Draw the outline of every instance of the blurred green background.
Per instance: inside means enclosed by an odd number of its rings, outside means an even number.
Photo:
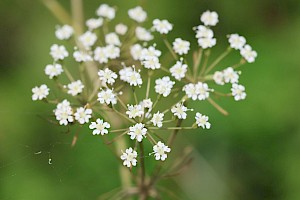
[[[224,117],[208,104],[199,104],[204,113],[208,114],[213,125],[211,130],[198,133],[184,134],[185,143],[191,143],[196,147],[195,161],[188,171],[175,180],[185,194],[180,198],[195,200],[253,200],[300,200],[300,119],[299,115],[300,79],[300,2],[296,0],[186,0],[149,0],[145,5],[149,18],[166,18],[175,25],[171,38],[180,37],[196,42],[191,27],[200,24],[199,15],[207,9],[219,12],[220,22],[215,29],[219,45],[212,50],[216,56],[227,46],[226,34],[237,32],[246,37],[248,42],[258,53],[258,60],[253,64],[247,64],[242,69],[241,83],[245,85],[248,95],[246,101],[237,102],[225,99],[218,102],[230,112],[229,117]],[[117,171],[119,164],[98,138],[93,137],[84,130],[80,132],[78,142],[74,148],[69,147],[76,128],[69,130],[63,127],[57,127],[45,120],[50,117],[53,106],[31,101],[31,87],[48,81],[43,73],[44,66],[50,62],[49,47],[56,42],[54,31],[58,22],[39,0],[0,0],[0,7],[0,162],[0,200],[65,199],[96,199],[99,195],[120,185]],[[139,2],[131,0],[126,1],[106,0],[105,2],[118,7],[118,19],[125,18],[128,9],[134,7]],[[105,1],[89,0],[84,4],[86,17],[93,17],[96,9]],[[69,9],[69,1],[61,1],[65,8]],[[52,165],[48,164],[48,158],[52,158]],[[233,58],[227,62],[232,64]]]

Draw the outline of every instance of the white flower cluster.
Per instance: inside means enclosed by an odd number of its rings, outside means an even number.
[[[73,39],[77,46],[68,49],[73,49],[73,57],[68,58],[69,54],[65,45],[53,44],[50,49],[50,54],[53,59],[53,63],[46,66],[44,72],[65,95],[53,95],[54,100],[48,98],[50,90],[46,84],[32,88],[32,99],[56,104],[54,111],[55,117],[60,125],[71,125],[76,124],[83,125],[88,123],[93,135],[100,135],[104,137],[111,132],[115,133],[122,132],[117,138],[122,136],[130,138],[136,145],[148,141],[152,144],[153,150],[149,155],[154,155],[155,160],[165,161],[171,150],[169,143],[165,143],[163,137],[158,136],[160,130],[166,131],[197,128],[210,129],[209,117],[196,111],[193,115],[194,123],[188,127],[182,127],[177,123],[188,118],[194,110],[186,105],[191,100],[200,102],[206,100],[218,109],[210,94],[219,94],[207,83],[212,80],[218,85],[231,84],[231,92],[229,96],[233,96],[236,101],[242,100],[246,98],[245,87],[239,84],[240,72],[235,70],[235,65],[219,71],[209,74],[210,70],[225,56],[222,55],[217,61],[207,66],[209,48],[216,46],[216,39],[211,28],[219,22],[218,16],[216,12],[207,11],[202,14],[200,19],[203,24],[195,28],[199,49],[193,53],[193,60],[191,64],[188,55],[191,50],[191,43],[177,36],[171,45],[165,37],[173,30],[173,25],[167,20],[154,19],[150,28],[142,27],[142,23],[147,20],[147,13],[140,6],[133,8],[128,11],[129,18],[135,21],[136,26],[130,27],[120,22],[110,30],[109,22],[115,18],[116,12],[115,8],[103,3],[96,11],[98,17],[87,19],[86,24],[86,31],[79,36],[75,34],[75,29],[69,25],[64,25],[57,28],[55,34],[58,40],[69,40]],[[242,57],[242,64],[246,61],[250,63],[255,61],[257,54],[246,42],[245,38],[236,34],[230,34],[229,39],[230,49],[239,50]],[[121,156],[124,165],[130,168],[137,165],[138,152],[136,146],[125,150]],[[166,53],[161,52],[155,43],[150,44],[154,37],[157,31],[170,51]],[[78,70],[76,67],[68,68],[64,62],[67,58],[72,59],[79,65]],[[126,120],[126,126],[121,129],[115,129],[113,121]],[[163,60],[163,54],[171,55],[174,59],[170,62]],[[146,91],[146,95],[141,97],[142,92],[138,91],[141,87]],[[68,82],[64,83],[65,79],[59,77],[64,75]],[[199,66],[203,66],[199,74],[198,70]],[[73,73],[77,69],[80,75]],[[111,111],[116,115],[110,116]],[[99,32],[106,34],[100,36]],[[95,117],[101,114],[101,118]],[[118,115],[121,119],[115,119]],[[204,61],[200,61],[203,56]],[[68,98],[73,98],[69,102]]]
[[[218,18],[218,14],[215,12],[207,11],[203,13],[200,18],[201,22],[205,25],[200,25],[195,28],[196,34],[196,38],[198,39],[198,43],[201,48],[205,49],[210,48],[216,45],[216,38],[214,38],[214,34],[212,30],[209,28],[212,26],[217,26],[215,25],[219,22]]]
[[[232,85],[231,92],[232,90],[232,95],[236,101],[243,100],[246,98],[245,87],[241,85],[238,85],[239,80],[239,76],[241,72],[235,71],[234,70],[232,67],[228,67],[222,71],[216,71],[213,76],[213,78],[216,84],[220,85],[224,85],[226,83],[231,83]]]
[[[255,60],[257,56],[257,52],[251,49],[253,48],[250,45],[246,44],[246,40],[244,37],[237,34],[230,34],[228,40],[230,44],[230,47],[236,50],[239,50],[242,57],[249,63],[253,63]]]

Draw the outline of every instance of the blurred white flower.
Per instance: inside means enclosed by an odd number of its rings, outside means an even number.
[[[135,20],[135,21],[140,23],[145,21],[147,17],[147,13],[141,8],[143,7],[138,6],[134,8],[133,8],[129,10],[128,9],[128,14],[131,19]]]
[[[183,40],[180,38],[176,38],[174,42],[173,43],[173,48],[176,53],[180,55],[187,54],[190,48],[190,42],[188,41]]]
[[[69,54],[64,46],[62,45],[53,44],[50,48],[50,55],[52,56],[55,61],[62,60],[66,57],[70,56],[69,55]]]
[[[144,61],[142,61],[143,66],[147,69],[151,69],[153,70],[158,69],[162,66],[161,65],[159,61],[158,57],[154,56],[149,56],[145,58]]]
[[[51,90],[46,86],[48,85],[42,84],[41,86],[32,88],[32,94],[33,92],[32,99],[33,101],[45,99],[49,94],[49,90]]]
[[[56,37],[60,40],[66,40],[70,38],[73,34],[74,33],[74,29],[69,25],[64,25],[64,26],[57,28],[57,30],[55,32]]]
[[[108,61],[107,49],[104,47],[96,47],[94,51],[94,60],[99,62],[100,64],[105,63],[109,62]]]
[[[166,20],[162,20],[157,19],[153,20],[153,26],[154,30],[160,33],[161,34],[167,34],[173,29],[173,25],[168,21]]]
[[[230,47],[237,50],[241,50],[244,46],[246,43],[246,39],[244,37],[237,34],[231,34],[230,36],[229,34],[229,38],[228,40],[230,44]]]
[[[93,61],[93,59],[89,52],[81,51],[74,51],[73,56],[76,62],[88,62]]]
[[[110,20],[115,18],[115,9],[106,4],[103,4],[97,9],[96,14],[99,16],[104,17],[110,19]]]
[[[46,66],[45,69],[45,73],[51,80],[54,77],[56,77],[60,75],[63,71],[61,64],[54,64],[52,65],[50,64]]]
[[[119,23],[121,24],[117,24],[115,27],[115,32],[120,35],[125,35],[128,29],[128,28],[125,24]]]
[[[223,70],[223,78],[225,83],[238,83],[239,79],[239,74],[236,70],[235,72],[232,67],[229,67]]]
[[[137,39],[143,41],[150,41],[154,38],[150,31],[147,31],[145,28],[141,27],[137,26],[139,27],[136,27],[135,32]]]
[[[255,60],[257,56],[257,52],[251,49],[253,48],[249,45],[245,45],[240,51],[240,53],[243,57],[248,63],[253,63]]]
[[[214,38],[199,38],[198,41],[199,46],[203,49],[211,48],[212,47],[216,45],[216,39]]]
[[[78,39],[81,43],[86,49],[90,49],[95,43],[97,39],[97,35],[96,34],[89,31],[85,32],[84,34],[80,35]]]
[[[211,11],[207,11],[205,12],[201,15],[200,19],[204,24],[206,26],[214,26],[219,22],[218,18],[218,14],[216,12],[212,11],[211,13]]]
[[[75,81],[67,85],[68,90],[67,93],[73,95],[71,96],[75,96],[79,94],[83,91],[84,86],[81,81],[82,80],[78,80],[76,81]]]
[[[120,46],[121,44],[119,37],[116,33],[112,32],[105,35],[105,40],[106,44],[111,45]]]
[[[134,60],[142,60],[142,51],[143,49],[141,45],[139,44],[134,44],[134,45],[130,47],[130,51],[131,55]]]
[[[206,27],[202,25],[200,25],[196,27],[196,38],[213,38],[214,34],[212,30],[211,29]]]
[[[246,98],[245,87],[243,85],[233,84],[231,89],[232,93],[233,96],[236,101],[244,100]]]
[[[217,71],[216,71],[213,76],[213,80],[214,80],[216,84],[220,85],[224,85],[225,84],[224,80],[224,76],[223,72]]]
[[[86,25],[90,31],[94,30],[102,26],[103,24],[103,19],[101,18],[96,18],[98,19],[94,18],[90,18],[92,19],[88,19],[86,22]]]

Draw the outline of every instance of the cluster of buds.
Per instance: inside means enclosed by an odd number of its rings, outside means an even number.
[[[199,19],[204,24],[194,27],[199,48],[193,52],[193,61],[188,60],[187,56],[190,52],[190,42],[179,37],[170,43],[166,37],[173,29],[173,25],[167,19],[153,19],[152,27],[146,28],[141,26],[147,19],[147,13],[139,6],[129,10],[128,15],[133,21],[130,26],[120,22],[112,28],[109,23],[116,17],[116,9],[106,4],[102,4],[96,11],[97,17],[86,20],[86,32],[78,34],[72,26],[68,25],[57,27],[55,34],[58,40],[73,40],[72,44],[77,44],[69,51],[65,45],[53,44],[50,49],[50,55],[53,59],[53,63],[45,66],[45,74],[53,80],[58,89],[63,94],[51,93],[47,85],[43,84],[32,89],[32,100],[42,100],[46,102],[55,104],[54,114],[59,125],[66,126],[76,124],[83,125],[88,124],[92,134],[104,137],[112,132],[118,134],[113,140],[123,137],[133,140],[132,146],[124,150],[120,156],[124,166],[131,168],[137,165],[139,156],[138,145],[148,140],[152,147],[153,151],[147,154],[153,155],[154,159],[164,161],[168,156],[172,143],[164,140],[159,131],[169,131],[201,128],[210,130],[211,124],[208,117],[195,108],[188,108],[187,101],[208,101],[220,111],[224,110],[213,100],[212,95],[233,97],[236,101],[246,99],[245,87],[239,84],[240,71],[235,70],[243,64],[254,62],[257,54],[246,42],[245,38],[237,34],[228,35],[229,46],[224,52],[208,66],[210,50],[217,43],[212,29],[219,21],[217,12],[205,11]],[[236,64],[219,71],[211,72],[232,49],[240,51],[241,60]],[[227,93],[221,93],[211,88],[215,85],[231,84],[231,91]],[[156,33],[162,39],[168,50],[165,54],[159,48],[154,41]],[[188,118],[188,114],[194,117],[194,123],[189,126],[181,126],[181,122]],[[120,130],[114,127],[115,116],[122,121],[123,126]],[[78,64],[78,67],[67,67],[65,60],[70,59]],[[166,54],[172,57],[172,63],[163,59]],[[114,112],[113,118],[109,115]],[[79,74],[79,79],[74,77]]]

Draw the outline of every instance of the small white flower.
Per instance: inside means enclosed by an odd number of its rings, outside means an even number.
[[[161,55],[161,51],[157,49],[153,46],[151,46],[147,48],[143,48],[142,51],[141,59],[144,60],[150,59],[148,58],[150,57],[155,57],[159,58]]]
[[[201,113],[197,112],[195,117],[196,121],[196,125],[197,123],[198,127],[202,127],[203,129],[207,128],[205,129],[210,129],[211,125],[209,121],[208,123],[209,118],[208,116],[200,114]]]
[[[51,46],[50,50],[50,54],[56,62],[58,60],[63,60],[66,56],[67,58],[69,54],[66,49],[63,45],[60,45],[60,46],[56,44],[55,44]]]
[[[120,58],[120,48],[116,46],[112,45],[108,45],[104,48],[106,49],[104,50],[106,54],[107,58],[114,59],[118,58],[119,56]]]
[[[96,129],[94,130],[93,131],[93,135],[99,135],[99,134],[103,135],[108,134],[108,130],[106,129],[110,128],[110,124],[107,122],[105,122],[101,119],[97,119],[96,122],[92,122],[89,127],[91,129]]]
[[[145,28],[141,27],[137,26],[139,27],[136,27],[135,32],[137,39],[143,41],[151,41],[153,38],[153,34],[152,36],[151,32],[147,31]]]
[[[127,67],[123,66],[125,67],[119,71],[120,79],[121,80],[125,82],[128,82],[128,73],[132,72],[134,69],[131,67]]]
[[[73,95],[71,96],[75,96],[79,94],[83,91],[84,86],[80,80],[76,80],[78,81],[75,81],[67,85],[68,90],[67,93]]]
[[[209,89],[207,84],[206,83],[198,82],[195,86],[196,92],[198,95],[198,100],[204,100],[208,98],[209,96],[209,91],[213,91],[210,89]]]
[[[127,75],[127,81],[130,85],[131,86],[141,86],[143,82],[141,76],[139,72],[138,73],[135,69],[133,70],[128,72]]]
[[[143,109],[142,105],[127,105],[128,109],[128,111],[126,111],[126,114],[130,117],[128,118],[142,117],[142,116],[144,113],[144,107]]]
[[[159,61],[158,57],[154,56],[150,56],[146,57],[144,61],[142,61],[143,66],[147,69],[151,69],[153,70],[158,69],[162,66],[161,65]]]
[[[116,33],[112,32],[105,35],[105,40],[106,44],[111,45],[120,46],[121,44],[119,37]]]
[[[182,63],[184,61],[180,60],[182,61],[177,61],[175,65],[170,68],[170,71],[173,77],[178,80],[180,81],[183,77],[184,78],[187,71],[188,66],[187,65]]]
[[[176,105],[171,108],[171,112],[175,115],[173,116],[177,116],[179,120],[180,119],[186,119],[187,116],[186,111],[188,111],[187,107],[184,106],[183,103],[177,103]]]
[[[97,39],[97,35],[96,34],[89,31],[86,32],[80,36],[79,37],[78,39],[81,43],[86,49],[90,49],[90,47],[92,47],[95,43]]]
[[[103,24],[103,19],[101,18],[96,18],[98,19],[92,18],[90,20],[89,18],[86,22],[86,25],[90,31],[94,30],[102,26]]]
[[[188,41],[183,40],[180,38],[176,38],[174,42],[173,43],[173,48],[176,53],[180,55],[187,54],[190,48],[190,42]]]
[[[80,51],[74,51],[73,56],[77,63],[78,62],[88,62],[93,61],[93,59],[89,53],[88,52]]]
[[[70,105],[70,102],[66,100],[61,101],[63,102],[57,104],[57,108],[54,111],[56,118],[59,122],[60,125],[67,125],[69,123],[74,121],[73,115],[73,111]]]
[[[143,108],[148,108],[150,111],[152,109],[153,103],[150,98],[149,99],[145,99],[139,104],[141,104]]]
[[[33,92],[32,99],[33,101],[40,100],[44,99],[45,98],[49,95],[49,87],[48,89],[47,85],[43,84],[39,87],[36,87],[32,88],[32,94]]]
[[[69,25],[65,25],[63,26],[58,28],[55,33],[56,37],[60,40],[66,40],[70,38],[73,34],[74,33],[74,29],[70,26]]]
[[[158,110],[158,112],[154,114],[151,120],[151,121],[155,127],[156,126],[160,128],[161,127],[162,127],[163,124],[162,123],[164,117],[164,113],[160,113]]]
[[[129,127],[129,131],[128,134],[132,140],[136,139],[139,142],[141,142],[143,138],[143,137],[147,137],[145,136],[147,133],[147,128],[144,127],[145,125],[141,123],[138,123],[133,126]]]
[[[227,83],[238,83],[239,77],[239,76],[238,72],[234,71],[232,67],[230,67],[226,68],[223,72],[224,82]]]
[[[133,166],[136,166],[137,162],[137,152],[130,147],[131,148],[126,149],[124,154],[124,151],[122,155],[121,154],[121,158],[123,161],[123,165],[128,167],[129,168]]]
[[[115,32],[120,35],[125,35],[128,29],[128,28],[125,24],[119,23],[121,24],[117,24],[115,27]]]
[[[169,153],[171,150],[170,148],[160,141],[155,145],[154,144],[153,149],[155,157],[156,160],[160,160],[164,161],[167,157],[167,154],[165,153]]]
[[[75,116],[75,120],[76,120],[81,124],[88,123],[90,118],[92,117],[91,114],[92,114],[92,110],[90,109],[86,109],[82,107],[79,108],[78,107],[74,115]]]
[[[49,76],[50,79],[54,78],[52,77],[57,77],[59,75],[63,72],[62,66],[59,64],[54,64],[52,65],[50,64],[46,66],[45,69],[45,74]]]
[[[212,47],[216,45],[216,39],[214,38],[199,38],[198,41],[198,45],[203,49],[211,48]]]
[[[94,51],[94,60],[99,62],[100,64],[105,63],[109,62],[108,61],[107,50],[105,47],[97,47]]]
[[[111,89],[107,88],[106,90],[101,90],[98,94],[98,101],[102,104],[106,103],[107,105],[111,104],[113,105],[117,103],[117,101],[116,94]]]
[[[155,92],[164,96],[165,97],[167,97],[171,92],[171,88],[172,90],[174,83],[175,85],[175,82],[170,80],[170,77],[166,76],[160,79],[158,79],[154,82],[156,83],[155,88]]]
[[[138,70],[138,73],[135,69],[135,66],[131,66],[133,67],[125,67],[119,71],[120,77],[121,80],[128,83],[132,86],[138,86],[142,85],[143,82],[140,74]]]
[[[224,76],[223,72],[217,71],[216,71],[213,76],[213,78],[216,84],[220,85],[224,85],[225,81],[224,83]]]
[[[105,17],[109,19],[110,19],[110,20],[115,18],[115,9],[106,4],[102,4],[97,10],[96,12],[98,16]]]
[[[173,29],[173,25],[168,21],[166,20],[162,20],[157,19],[153,20],[153,26],[154,30],[160,33],[161,34],[167,34]]]
[[[138,6],[134,8],[133,8],[129,10],[128,9],[128,14],[131,19],[135,20],[135,21],[140,23],[145,21],[147,17],[147,13],[141,8],[143,7]]]
[[[198,92],[196,90],[195,84],[190,83],[188,84],[183,87],[183,92],[184,90],[188,98],[190,98],[195,101],[196,99],[197,101],[198,96]]]
[[[131,46],[130,51],[131,55],[134,60],[142,60],[142,51],[143,49],[141,45],[139,44],[133,44],[135,45]]]
[[[200,25],[196,27],[196,38],[213,38],[214,34],[212,30],[202,25]]]
[[[117,79],[118,75],[114,72],[107,68],[103,69],[105,70],[99,70],[98,75],[100,80],[106,84],[110,84],[111,85],[115,83],[115,79]]]
[[[199,83],[195,84],[190,83],[186,85],[183,87],[183,91],[185,91],[188,98],[192,98],[194,100],[204,100],[208,98],[209,96],[209,92],[213,90],[211,89],[209,89],[207,84],[206,83],[198,82]]]
[[[205,26],[214,26],[219,22],[218,18],[218,14],[216,12],[212,11],[213,12],[209,11],[205,11],[207,12],[204,12],[201,16],[200,20],[204,23]]]
[[[246,39],[244,37],[237,34],[231,34],[229,37],[228,42],[229,40],[230,46],[230,47],[237,50],[241,50],[244,46],[246,43]]]
[[[255,60],[257,56],[257,52],[251,49],[253,48],[249,45],[245,45],[240,51],[240,53],[245,60],[249,63],[253,63]]]
[[[231,90],[235,100],[237,101],[244,100],[246,98],[245,87],[243,85],[233,84]]]

